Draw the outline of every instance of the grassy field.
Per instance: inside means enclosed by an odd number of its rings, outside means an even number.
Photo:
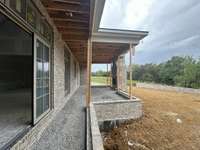
[[[101,76],[92,76],[91,80],[93,84],[98,85],[98,84],[101,85],[106,85],[107,84],[107,77]],[[127,85],[131,84],[130,83],[130,80],[127,80]],[[133,86],[137,81],[132,81],[133,82]],[[108,82],[110,82],[110,78],[109,81]]]
[[[110,132],[108,132],[104,138],[104,145],[106,150],[170,150],[200,150],[200,95],[190,94],[186,94],[174,92],[170,92],[150,89],[138,88],[133,88],[133,94],[140,98],[143,103],[143,110],[144,114],[142,118],[134,121],[133,120],[126,123],[117,128],[115,128]]]
[[[92,76],[91,80],[93,85],[107,85],[107,77],[99,76]]]

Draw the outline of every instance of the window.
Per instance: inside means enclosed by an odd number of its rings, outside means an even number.
[[[36,62],[37,66],[36,69],[36,109],[36,117],[38,118],[40,116],[49,109],[49,102],[50,90],[49,85],[50,81],[49,70],[49,49],[47,46],[37,39],[37,43],[36,54],[37,55]]]
[[[77,67],[75,59],[74,61],[74,78],[76,78],[77,71]]]
[[[49,42],[52,42],[53,31],[50,25],[44,18],[42,15],[35,6],[31,0],[0,0],[1,3],[2,1],[6,5],[8,6],[23,18],[24,18],[26,22],[27,22],[39,33]]]
[[[66,47],[64,52],[65,62],[65,90],[67,94],[70,93],[70,54],[68,50],[67,49]]]
[[[26,130],[28,126],[32,124],[32,105],[33,83],[32,85],[33,77],[33,66],[32,59],[33,61],[32,46],[32,35],[24,30],[14,22],[0,12],[0,103],[0,149],[7,149],[10,144],[8,144],[21,134],[21,136],[22,131]]]
[[[23,18],[27,17],[26,16],[26,0],[10,0],[9,2],[9,6],[17,13]]]
[[[32,26],[35,28],[36,28],[36,12],[34,8],[32,3],[30,2],[29,1],[27,8],[27,22]]]

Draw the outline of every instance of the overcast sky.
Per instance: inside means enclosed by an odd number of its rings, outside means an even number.
[[[196,58],[200,58],[200,0],[160,0],[106,0],[106,2],[101,22],[101,27],[114,28],[119,29],[123,29],[140,30],[149,31],[149,35],[136,47],[136,55],[134,59],[134,63],[142,64],[149,63],[159,63],[165,61],[169,59],[173,56],[184,56],[188,55]]]

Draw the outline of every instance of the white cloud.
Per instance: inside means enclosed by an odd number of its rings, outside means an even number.
[[[123,10],[126,12],[125,17],[123,20],[124,29],[125,28],[129,29],[133,29],[137,30],[139,29],[141,30],[145,30],[145,28],[142,24],[148,16],[150,10],[154,1],[155,0],[129,0],[128,3],[126,10]],[[143,28],[143,29],[141,28],[142,26]]]
[[[144,39],[136,49],[136,63],[157,62],[164,61],[175,55],[182,55],[180,56],[189,55],[199,57],[200,55],[200,23],[198,19],[200,12],[200,0],[180,0],[178,1],[170,0],[111,0],[106,0],[106,4],[102,19],[101,26],[111,28],[129,29],[136,30],[145,30],[149,31],[149,36]]]

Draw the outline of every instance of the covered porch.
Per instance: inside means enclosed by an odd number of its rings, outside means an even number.
[[[81,1],[65,0],[37,0],[32,2],[38,7],[32,9],[37,12],[38,9],[42,11],[41,20],[46,19],[50,25],[52,29],[53,36],[49,44],[50,45],[48,62],[51,67],[49,73],[48,94],[52,96],[48,96],[48,107],[41,111],[42,116],[37,119],[37,108],[42,108],[37,101],[37,87],[42,88],[37,84],[36,72],[33,73],[34,85],[32,85],[33,96],[31,100],[33,113],[31,123],[33,126],[25,137],[19,140],[17,139],[18,143],[14,145],[13,149],[26,149],[28,146],[31,149],[78,149],[103,149],[102,141],[100,131],[101,127],[104,128],[104,122],[111,122],[122,121],[130,118],[132,119],[140,117],[142,113],[140,100],[132,95],[132,60],[135,50],[135,46],[139,44],[140,40],[147,36],[148,32],[140,31],[121,30],[100,28],[100,22],[102,14],[104,8],[105,0],[85,0]],[[91,66],[93,63],[98,64],[110,64],[112,67],[110,76],[111,78],[111,84],[107,87],[102,88],[97,87],[95,88],[91,86]],[[34,37],[32,43],[36,52],[40,50],[36,39],[40,40],[38,33],[34,28],[30,31]],[[22,21],[16,19],[19,24],[26,23],[24,20]],[[43,86],[42,91],[48,87],[42,82]],[[130,57],[126,61],[125,53]],[[32,66],[36,68],[36,60]],[[25,24],[25,29],[31,26]],[[128,67],[123,67],[128,61]],[[127,86],[127,76],[129,81],[129,86]],[[79,80],[82,86],[79,88]],[[34,55],[32,58],[37,59]]]

